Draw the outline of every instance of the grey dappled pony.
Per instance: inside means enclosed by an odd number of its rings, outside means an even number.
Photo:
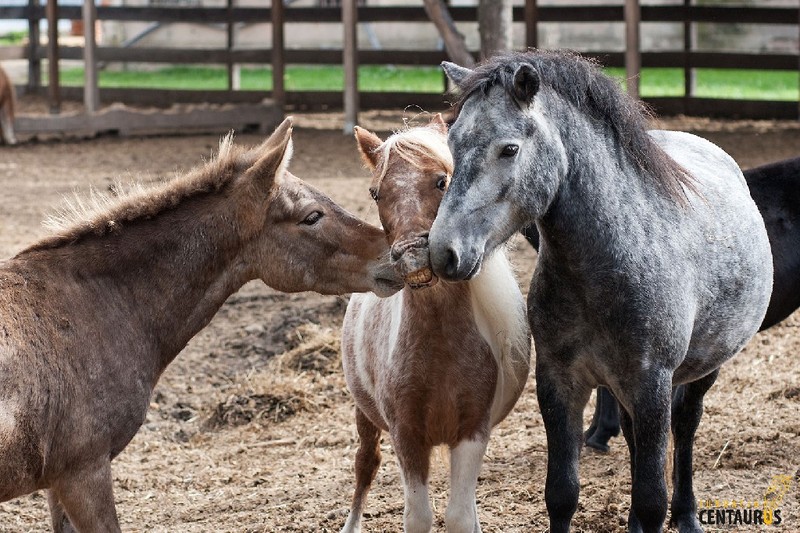
[[[639,106],[593,64],[574,55],[555,52],[529,52],[497,56],[473,71],[445,62],[444,69],[462,92],[448,137],[456,168],[430,233],[431,262],[436,274],[447,280],[471,279],[491,252],[526,224],[535,223],[541,237],[540,254],[528,297],[529,319],[535,342],[537,393],[549,443],[545,498],[552,532],[567,531],[578,502],[578,463],[582,440],[582,412],[593,387],[607,385],[622,405],[622,427],[631,453],[632,499],[629,531],[662,531],[667,511],[667,490],[664,473],[670,425],[674,435],[672,521],[680,531],[700,531],[692,485],[692,444],[701,415],[703,396],[716,378],[720,365],[741,350],[761,325],[772,289],[772,261],[764,224],[734,159],[708,141],[683,132],[647,131],[647,117]],[[684,393],[671,405],[671,388],[685,383]]]

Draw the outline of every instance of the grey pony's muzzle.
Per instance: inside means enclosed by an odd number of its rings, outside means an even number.
[[[430,264],[430,258],[427,233],[393,243],[391,250],[391,260],[396,271],[412,289],[433,286],[438,280],[433,274]]]

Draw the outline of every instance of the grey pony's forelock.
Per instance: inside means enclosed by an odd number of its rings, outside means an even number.
[[[652,139],[648,133],[649,125],[652,114],[643,103],[628,96],[616,81],[603,73],[596,62],[567,51],[530,51],[505,53],[494,56],[474,69],[471,75],[461,82],[460,91],[454,103],[449,123],[455,123],[467,100],[478,94],[486,95],[492,87],[502,87],[509,95],[513,95],[514,74],[520,65],[528,64],[534,67],[539,74],[543,88],[547,87],[575,107],[598,121],[608,125],[630,161],[654,182],[659,189],[682,204],[687,203],[685,190],[696,191],[693,179],[690,174],[665,153]]]

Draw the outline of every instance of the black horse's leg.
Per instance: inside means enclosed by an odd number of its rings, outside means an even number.
[[[632,474],[632,510],[643,532],[648,533],[657,533],[662,531],[667,512],[668,503],[666,482],[664,478],[668,439],[670,428],[670,414],[672,386],[672,373],[666,370],[656,371],[652,370],[640,378],[635,396],[632,402],[632,433],[635,450]]]
[[[548,363],[546,355],[539,353],[536,366],[537,396],[546,431],[548,453],[547,472],[545,488],[545,500],[550,522],[550,533],[568,532],[571,519],[577,508],[579,491],[578,465],[582,442],[582,412],[591,390],[587,389],[585,394],[576,394],[574,388],[567,393],[568,387],[563,385],[568,378],[563,371]]]
[[[633,422],[629,414],[624,409],[620,409],[620,418],[622,431],[629,450],[630,460],[630,471],[631,479],[634,479],[635,475],[636,454],[635,441],[633,430]],[[639,533],[643,530],[637,519],[632,507],[630,508],[628,519],[628,529],[629,533]]]
[[[608,389],[604,387],[599,387],[596,389],[597,395],[596,406],[591,424],[584,434],[585,445],[602,452],[609,452],[608,442],[610,438],[619,435],[620,429],[620,417],[618,405],[616,400]]]
[[[703,397],[716,380],[720,370],[716,370],[710,374],[694,382],[676,388],[672,404],[672,431],[674,436],[673,494],[671,506],[671,524],[682,533],[702,532],[703,530],[698,520],[692,480],[692,458],[694,437],[703,412]]]

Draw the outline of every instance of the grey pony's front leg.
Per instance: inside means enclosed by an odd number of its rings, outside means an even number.
[[[620,434],[620,418],[618,405],[616,400],[609,390],[604,387],[597,387],[596,392],[597,396],[595,409],[591,424],[584,434],[585,445],[602,452],[609,452],[608,440]]]
[[[547,353],[541,350],[537,355],[536,370],[537,396],[546,431],[548,452],[547,472],[545,488],[545,500],[550,522],[550,533],[568,532],[571,519],[577,508],[579,492],[579,483],[578,470],[580,453],[582,446],[582,411],[590,393],[589,389],[580,398],[568,397],[566,389],[558,384],[569,378],[548,362]]]
[[[667,490],[664,473],[670,424],[671,387],[672,375],[668,370],[651,371],[646,375],[641,376],[636,386],[637,393],[632,400],[632,413],[624,413],[622,417],[622,428],[631,453],[631,472],[632,476],[631,509],[629,521],[629,532],[661,533],[667,513]]]
[[[671,506],[671,524],[678,529],[680,533],[694,533],[703,531],[698,519],[692,480],[693,444],[696,431],[703,413],[703,397],[716,380],[719,372],[718,368],[710,374],[696,381],[676,388],[672,403],[672,418],[671,422],[675,445],[673,454],[674,462],[672,477],[673,481],[673,494]]]

